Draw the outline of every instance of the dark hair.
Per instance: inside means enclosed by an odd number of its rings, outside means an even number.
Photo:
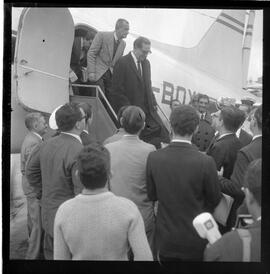
[[[81,181],[85,188],[90,189],[95,189],[104,187],[109,177],[110,171],[110,155],[108,150],[102,145],[98,143],[92,143],[81,150],[77,158],[77,163],[78,167],[79,177]]]
[[[116,21],[115,30],[116,30],[122,27],[123,26],[123,22],[124,23],[130,24],[129,23],[126,19],[120,18]]]
[[[145,120],[145,114],[141,108],[136,106],[129,106],[123,111],[122,116],[122,126],[128,134],[135,134],[139,132],[142,128],[144,124]]]
[[[139,37],[134,41],[133,45],[134,49],[140,48],[141,49],[144,43],[145,44],[149,45],[151,44],[150,40],[144,37],[141,36]]]
[[[171,111],[170,120],[171,126],[175,134],[177,134],[181,136],[189,135],[193,134],[196,128],[199,123],[199,117],[194,107],[193,107],[189,105],[181,105]]]
[[[91,40],[92,40],[92,36],[90,32],[87,32],[84,38],[84,39],[88,41]]]
[[[119,110],[117,114],[117,118],[120,124],[120,120],[122,116],[123,112],[128,106],[129,105],[124,105],[126,106],[122,106]]]
[[[254,118],[255,118],[259,129],[262,129],[262,105],[261,105],[255,110],[254,114]]]
[[[92,117],[92,105],[91,107],[90,103],[86,102],[81,102],[83,103],[79,103],[79,108],[82,108],[85,113],[86,117],[86,121],[88,121],[88,119]]]
[[[57,110],[55,114],[56,123],[60,131],[68,131],[72,130],[75,126],[76,122],[81,120],[82,118],[82,114],[79,108],[78,103],[67,103]]]
[[[32,130],[33,128],[34,123],[39,121],[39,120],[42,116],[42,114],[38,112],[31,112],[33,113],[28,113],[25,117],[25,125],[28,130]]]
[[[181,103],[178,99],[174,98],[176,99],[172,99],[170,102],[170,107],[172,107],[173,102],[179,102],[179,105],[181,105]]]
[[[226,106],[221,109],[220,116],[220,120],[223,120],[224,126],[226,129],[230,131],[235,133],[243,123],[245,119],[245,113],[237,108],[233,106]]]
[[[204,98],[208,100],[208,104],[210,100],[209,99],[208,95],[204,94],[199,94],[198,97],[198,101],[199,103],[200,99]]]
[[[244,178],[244,187],[248,188],[249,190],[253,195],[255,199],[261,207],[261,176],[262,162],[261,158],[260,158],[251,162],[247,168]]]

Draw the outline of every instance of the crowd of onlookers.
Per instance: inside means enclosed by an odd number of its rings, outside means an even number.
[[[188,105],[182,105],[178,100],[172,100],[170,120],[170,142],[157,149],[153,144],[143,141],[140,137],[146,123],[146,115],[140,107],[133,105],[127,105],[120,108],[118,115],[120,127],[114,135],[106,139],[102,144],[93,138],[93,133],[88,131],[93,116],[91,105],[84,103],[68,103],[59,107],[50,117],[50,126],[57,131],[55,135],[45,140],[42,138],[48,127],[43,115],[37,112],[27,114],[25,124],[29,131],[23,142],[21,153],[21,168],[23,176],[23,189],[27,199],[29,243],[26,259],[87,260],[157,260],[161,262],[172,261],[225,261],[260,260],[261,211],[261,154],[262,132],[262,106],[252,107],[253,101],[243,100],[241,105],[237,106],[224,102],[217,105],[217,112],[208,112],[209,100],[207,95],[200,94]],[[192,224],[193,219],[202,212],[214,212],[224,198],[224,194],[232,198],[232,204],[225,223],[217,223],[223,237],[212,245],[198,235]],[[244,229],[233,230],[238,214],[250,214],[254,220],[252,224]],[[249,238],[248,246],[241,243]]]

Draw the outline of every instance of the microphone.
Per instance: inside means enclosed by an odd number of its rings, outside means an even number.
[[[200,214],[193,219],[193,225],[200,237],[208,240],[210,244],[212,244],[220,238],[221,238],[221,235],[218,229],[217,223],[216,222],[211,214],[207,212],[205,212]]]

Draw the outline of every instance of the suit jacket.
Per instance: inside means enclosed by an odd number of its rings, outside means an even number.
[[[211,121],[212,121],[210,113],[206,112],[206,114],[205,119],[200,119],[199,126],[197,132],[195,132],[192,138],[192,143],[193,143],[198,147],[200,151],[206,151],[210,144],[215,134],[215,130],[214,129],[211,125]]]
[[[104,146],[109,150],[111,157],[111,170],[112,176],[110,183],[111,190],[115,195],[125,197],[133,201],[138,207],[143,217],[146,231],[153,229],[154,221],[154,209],[153,202],[148,199],[146,187],[146,161],[150,152],[155,151],[155,147],[152,145],[144,142],[136,136],[123,136],[120,140],[110,143]]]
[[[113,56],[114,46],[114,32],[98,32],[95,37],[87,54],[87,65],[88,73],[95,73],[95,81],[98,81],[105,72],[109,69],[113,72],[113,68],[116,63],[123,54],[126,44],[125,40],[121,40],[116,51],[115,56]]]
[[[242,262],[243,254],[243,244],[238,232],[235,230],[226,234],[212,245],[205,249],[204,256],[204,261],[209,261],[230,262]],[[250,262],[261,262],[261,221],[256,221],[251,225],[247,227],[251,235],[250,254]]]
[[[243,147],[247,146],[252,140],[252,135],[251,135],[244,130],[242,128],[240,131],[239,137],[240,143],[241,141],[242,147]]]
[[[251,161],[261,158],[261,153],[262,137],[259,137],[254,140],[248,145],[244,147],[238,152],[237,157],[232,174],[230,180],[225,178],[224,177],[220,178],[220,182],[221,188],[224,193],[233,197],[234,198],[234,202],[232,206],[231,212],[228,218],[228,225],[233,226],[235,222],[236,218],[236,213],[237,209],[242,203],[245,197],[243,191],[240,189],[243,185],[244,176],[248,166]]]
[[[82,143],[85,147],[86,146],[94,142],[96,142],[96,140],[93,134],[89,133],[85,131],[81,131],[83,132],[80,135],[81,141],[82,139]]]
[[[162,256],[184,259],[202,260],[203,254],[207,241],[200,238],[192,224],[193,219],[199,214],[205,211],[212,212],[219,202],[221,198],[221,193],[219,188],[216,167],[214,161],[210,156],[200,153],[198,149],[189,144],[180,142],[173,142],[165,148],[150,153],[147,162],[147,191],[150,200],[159,202],[156,223],[156,235],[155,237],[157,248]]]
[[[125,105],[134,105],[138,106],[142,108],[146,115],[146,126],[141,135],[146,136],[145,141],[147,138],[148,132],[151,138],[161,136],[162,142],[169,143],[169,136],[167,131],[157,112],[154,108],[157,104],[155,97],[152,90],[151,77],[151,72],[150,63],[146,58],[142,63],[142,77],[139,73],[135,63],[131,54],[131,52],[119,59],[115,66],[113,75],[112,80],[112,85],[111,102],[114,109],[117,113],[120,108]]]
[[[213,157],[216,163],[217,169],[218,170],[220,171],[223,166],[224,171],[223,172],[223,177],[227,178],[229,179],[233,171],[234,163],[235,165],[236,157],[238,152],[241,147],[241,144],[239,140],[236,136],[235,134],[230,134],[216,140],[216,142],[211,146],[209,148],[207,152],[208,155]]]
[[[30,155],[35,147],[39,145],[42,141],[42,139],[32,132],[29,132],[26,136],[22,144],[21,151],[21,162],[22,182],[22,187],[25,195],[29,197],[36,197],[33,187],[32,188],[29,184],[25,175],[26,165]]]
[[[42,180],[42,194],[41,205],[42,209],[41,213],[42,217],[42,224],[45,231],[53,238],[53,228],[55,215],[58,208],[63,202],[73,197],[82,191],[83,186],[75,175],[76,167],[76,157],[83,147],[83,146],[75,137],[62,133],[59,135],[50,139],[46,142],[44,142],[29,161],[27,167],[27,176],[29,183],[34,185]]]

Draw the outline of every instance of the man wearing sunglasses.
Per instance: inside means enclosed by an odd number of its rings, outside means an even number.
[[[158,148],[160,148],[160,142],[169,143],[169,136],[157,112],[157,103],[152,90],[150,62],[147,59],[147,55],[151,53],[151,44],[150,40],[144,37],[138,37],[133,44],[133,50],[128,54],[120,58],[114,68],[114,72],[112,80],[112,93],[111,102],[116,112],[117,113],[120,108],[125,105],[135,105],[140,107],[146,115],[146,124],[144,130],[141,132],[140,137],[143,141],[154,144]]]

